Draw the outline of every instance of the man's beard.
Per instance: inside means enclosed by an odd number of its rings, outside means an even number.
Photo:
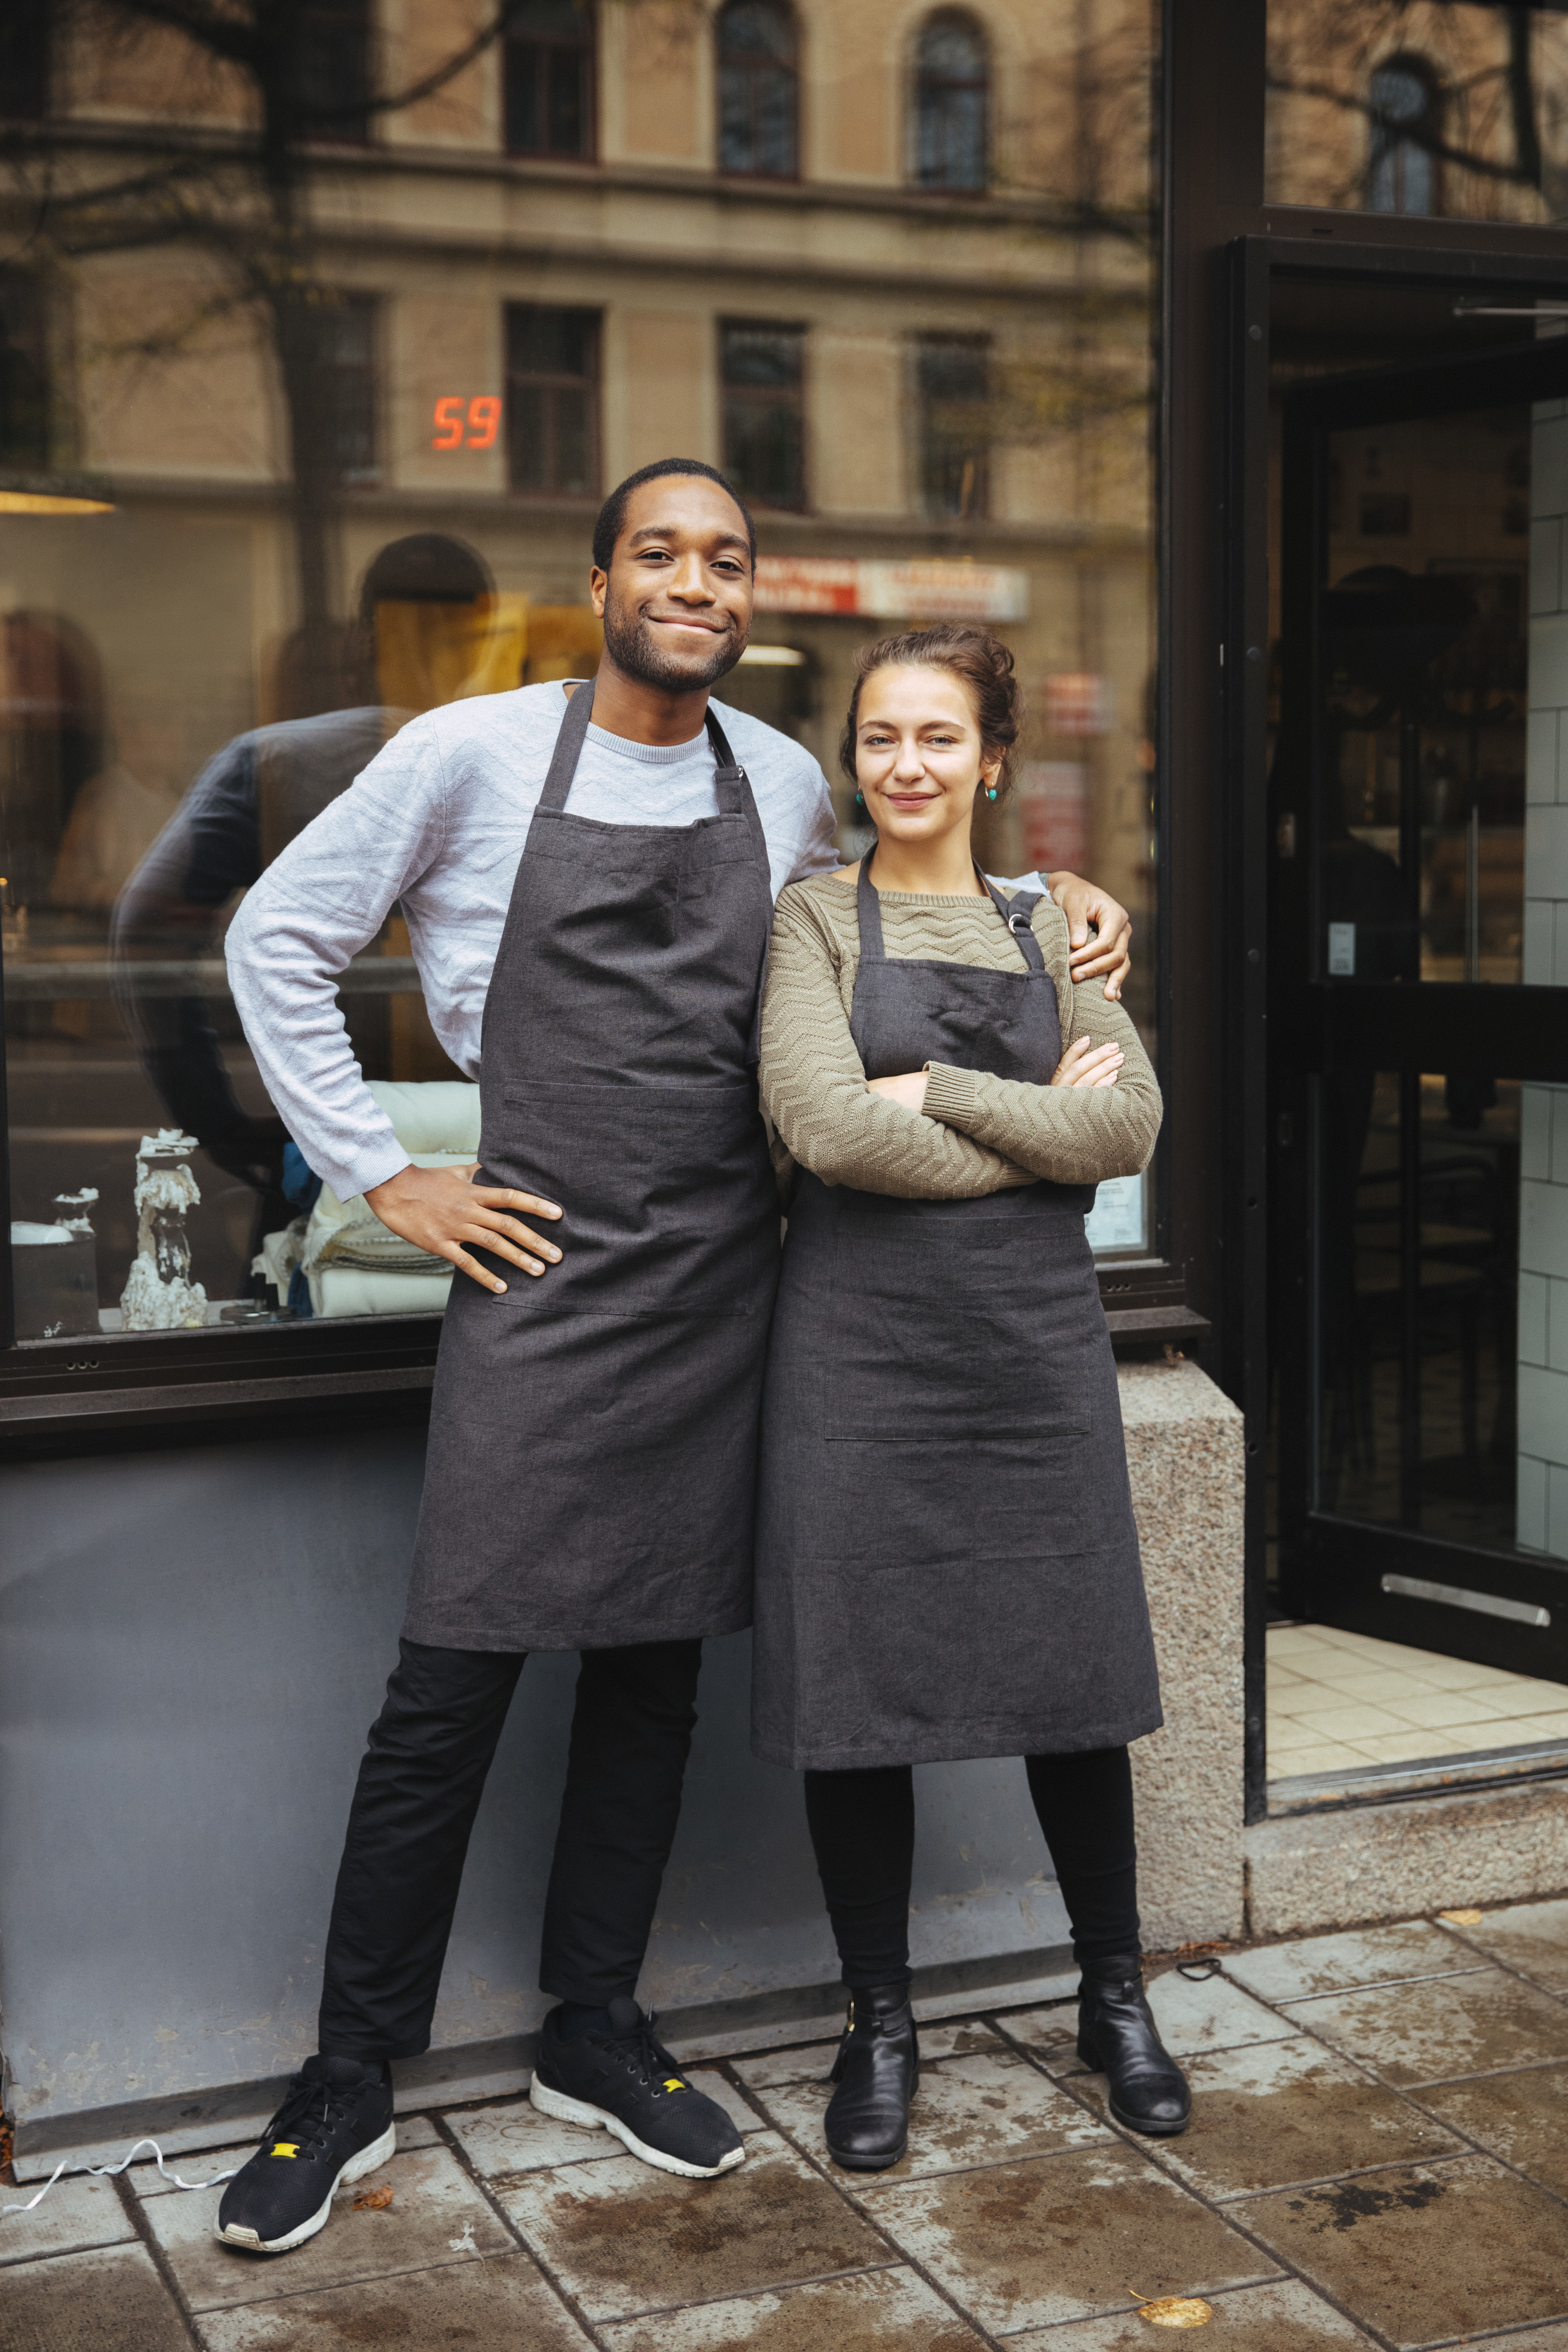
[[[714,651],[707,658],[677,656],[661,645],[657,628],[639,613],[607,600],[604,615],[605,646],[623,674],[655,687],[690,691],[711,687],[737,664],[745,643],[734,628],[715,638]]]

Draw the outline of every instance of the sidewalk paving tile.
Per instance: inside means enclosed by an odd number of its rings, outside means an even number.
[[[1489,1967],[1468,1975],[1377,1987],[1294,2004],[1289,2012],[1300,2025],[1370,2065],[1388,2082],[1404,2084],[1439,2081],[1568,2057],[1568,2008],[1501,1969]]]
[[[496,2191],[498,2200],[526,2242],[595,2324],[699,2299],[719,2298],[890,2263],[896,2260],[866,2220],[773,2132],[752,2139],[744,2165],[715,2180],[689,2180],[654,2170],[629,2155],[530,2175]]]
[[[1468,1953],[1454,1938],[1428,1922],[1414,1921],[1387,1927],[1338,1932],[1226,1955],[1226,1972],[1268,2001],[1286,2003],[1318,1994],[1452,1972],[1484,1965],[1481,1955]]]
[[[749,2091],[797,2083],[826,2083],[839,2047],[837,2041],[823,2041],[791,2049],[731,2059],[729,2063],[733,2073]],[[921,2039],[922,2056],[925,2044]]]
[[[1139,2155],[1114,2144],[860,2191],[865,2208],[902,2252],[935,2277],[985,2329],[1009,2334],[1130,2306],[1136,2295],[1193,2294],[1274,2276],[1278,2265]]]
[[[1568,2198],[1568,2065],[1526,2070],[1446,2085],[1419,2094],[1420,2104],[1558,2196]]]
[[[0,2352],[190,2352],[190,2338],[184,2318],[145,2248],[139,2243],[41,2260],[16,2270],[5,2280],[0,2313]]]
[[[1368,2352],[1372,2339],[1300,2282],[1286,2281],[1215,2294],[1212,2304],[1213,2319],[1203,2341],[1215,2352]],[[1147,2352],[1164,2336],[1133,2311],[1108,2318],[1077,2323],[1042,2334],[1030,2333],[1009,2340],[1022,2352]]]
[[[553,2169],[581,2162],[600,2161],[619,2151],[621,2144],[604,2129],[555,2121],[535,2109],[526,2098],[513,2098],[485,2106],[449,2114],[443,2118],[479,2175],[489,2180],[534,2170]],[[766,2128],[763,2120],[716,2070],[695,2070],[686,2078],[725,2108],[743,2135]]]
[[[1308,2036],[1288,2042],[1198,2056],[1185,2065],[1194,2098],[1193,2122],[1186,2135],[1160,2143],[1159,2158],[1202,2193],[1220,2200],[1275,2187],[1330,2179],[1362,2168],[1406,2163],[1463,2151],[1461,2142],[1391,2089]],[[1088,2078],[1082,2089],[1100,2113],[1106,2111],[1104,2077]]]
[[[139,2161],[130,2167],[124,2178],[142,2202],[157,2196],[203,2194],[207,2183],[219,2183],[215,2193],[222,2193],[218,2177],[238,2169],[255,2151],[255,2141],[237,2147],[164,2157],[165,2171],[161,2172],[153,2160]],[[193,2184],[185,2189],[179,2187],[181,2179]]]
[[[514,2251],[500,2257],[399,2274],[354,2285],[304,2293],[204,2315],[198,2326],[205,2352],[351,2352],[354,2347],[389,2347],[395,2352],[437,2352],[437,2347],[462,2347],[462,2352],[588,2352],[589,2341],[526,2253]]]
[[[1568,2315],[1568,2209],[1488,2158],[1469,2156],[1247,2200],[1236,2210],[1250,2229],[1342,2304],[1401,2346],[1424,2345]]]
[[[98,2248],[135,2239],[137,2233],[112,2180],[61,2178],[31,2212],[16,2212],[0,2217],[0,2266],[72,2251]],[[36,2183],[17,2188],[0,2186],[0,2205],[26,2202],[35,2192]]]
[[[1568,1994],[1568,1898],[1546,1903],[1515,1906],[1487,1913],[1481,1924],[1451,1930],[1456,1945],[1478,1947],[1480,1952],[1519,1971],[1552,1993]]]
[[[923,2068],[911,2108],[909,2151],[897,2166],[875,2177],[879,2180],[894,2180],[1029,2157],[1110,2138],[1110,2133],[1027,2061],[1013,2053],[998,2052],[949,2059]],[[756,2094],[775,2123],[790,2132],[809,2155],[828,2162],[822,2126],[830,2090],[826,2084],[799,2084],[767,2088]]]
[[[600,2331],[610,2352],[983,2352],[983,2340],[930,2287],[905,2269],[896,2268],[626,2321]]]
[[[221,2191],[148,2198],[145,2216],[188,2303],[196,2313],[346,2284],[387,2274],[466,2262],[512,2250],[512,2243],[481,2193],[462,2169],[455,2155],[443,2145],[395,2156],[371,2177],[339,2192],[330,2221],[318,2234],[283,2258],[249,2254],[217,2241],[213,2231]],[[355,2197],[390,2187],[393,2203],[384,2209],[355,2209]]]

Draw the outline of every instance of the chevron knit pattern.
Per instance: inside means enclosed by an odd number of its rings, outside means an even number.
[[[1117,1084],[1110,1088],[1051,1088],[941,1065],[930,1066],[923,1112],[915,1113],[868,1090],[848,1025],[859,950],[855,887],[830,875],[787,887],[777,903],[763,1025],[762,1097],[784,1150],[827,1182],[905,1198],[970,1198],[1043,1178],[1074,1185],[1141,1171],[1152,1155],[1162,1116],[1160,1090],[1131,1021],[1120,1004],[1106,1001],[1099,980],[1077,990],[1069,978],[1067,921],[1048,898],[1040,900],[1032,925],[1057,992],[1064,1043],[1082,1035],[1120,1044],[1125,1057]],[[1021,969],[1025,959],[987,900],[883,892],[880,908],[888,957],[947,961],[998,970]],[[789,1172],[775,1147],[783,1183]]]

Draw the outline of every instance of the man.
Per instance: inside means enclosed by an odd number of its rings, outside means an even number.
[[[747,645],[756,542],[750,517],[720,474],[672,458],[633,476],[606,500],[595,530],[591,587],[605,645],[595,680],[465,700],[413,721],[279,859],[246,900],[228,937],[234,995],[273,1099],[313,1168],[345,1199],[363,1192],[387,1226],[458,1269],[442,1334],[421,1519],[400,1660],[360,1773],[328,1936],[320,2048],[220,2205],[219,2236],[258,2251],[285,2252],[323,2225],[335,2185],[374,2168],[393,2149],[390,2060],[425,2050],[470,1826],[525,1652],[531,1647],[583,1653],[565,1790],[543,1924],[541,1987],[557,2000],[542,2030],[530,2096],[548,2115],[608,2129],[651,2165],[706,2179],[742,2161],[739,2134],[661,2050],[634,1995],[679,1809],[702,1638],[747,1624],[757,1407],[778,1250],[778,1212],[754,1087],[756,1005],[773,897],[790,878],[836,865],[826,782],[800,746],[708,698]],[[481,1087],[481,1160],[474,1172],[414,1169],[363,1085],[333,1002],[333,977],[396,901],[401,899],[437,1034]],[[1123,971],[1124,913],[1066,877],[1062,902],[1086,942],[1079,970]]]

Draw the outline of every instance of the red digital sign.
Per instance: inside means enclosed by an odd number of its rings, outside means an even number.
[[[430,445],[435,450],[450,451],[462,447],[483,450],[492,447],[496,442],[502,409],[501,398],[490,395],[473,396],[447,395],[436,399],[433,420],[437,429]]]

